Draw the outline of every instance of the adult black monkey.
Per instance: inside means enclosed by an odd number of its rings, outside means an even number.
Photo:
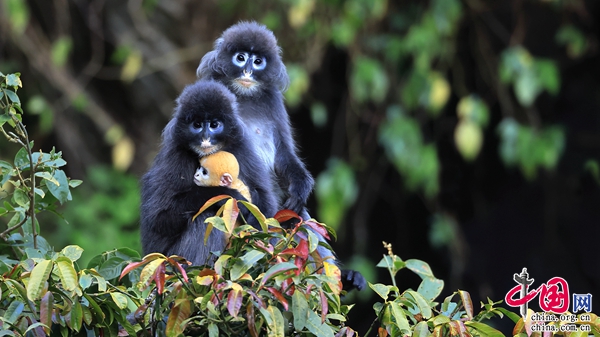
[[[307,199],[313,188],[314,180],[298,156],[288,115],[283,103],[283,92],[289,84],[286,68],[281,59],[281,52],[274,34],[265,27],[254,22],[241,22],[224,31],[221,37],[215,43],[215,49],[204,56],[197,70],[198,77],[218,80],[227,86],[237,97],[241,119],[263,161],[272,169],[274,188],[280,196],[281,208],[290,209],[304,217],[308,215],[304,209]]]
[[[239,105],[240,116],[247,132],[251,136],[253,144],[262,159],[272,170],[274,189],[278,191],[281,208],[294,210],[304,219],[310,218],[305,206],[314,184],[313,178],[297,155],[289,118],[283,102],[283,93],[289,84],[289,78],[281,57],[281,50],[273,33],[264,26],[254,22],[240,22],[224,31],[221,37],[215,41],[214,48],[203,57],[197,70],[197,76],[202,79],[212,79],[222,82],[236,95]],[[366,286],[366,282],[360,273],[345,269],[342,276],[345,288],[354,287],[360,289]],[[326,248],[320,246],[321,256],[333,256]]]
[[[230,152],[238,159],[240,170],[240,177],[249,188],[252,200],[267,216],[273,216],[278,209],[277,199],[272,189],[268,188],[269,169],[257,155],[240,122],[235,96],[222,84],[214,81],[200,81],[186,87],[178,98],[174,115],[163,131],[162,146],[154,161],[153,165],[141,180],[141,234],[143,253],[158,252],[168,255],[175,254],[184,257],[197,266],[207,262],[211,251],[223,250],[226,243],[221,232],[213,230],[205,246],[202,241],[206,228],[205,219],[215,214],[215,209],[203,213],[192,222],[192,217],[206,201],[217,195],[227,194],[243,201],[242,195],[238,191],[225,187],[199,187],[194,182],[194,175],[199,164],[198,158],[221,150]],[[247,219],[253,220],[249,212],[246,212]]]

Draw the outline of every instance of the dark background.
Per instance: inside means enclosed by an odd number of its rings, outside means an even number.
[[[429,262],[436,277],[446,280],[445,296],[460,288],[470,292],[474,301],[501,300],[515,284],[511,276],[527,267],[536,287],[557,275],[568,280],[570,293],[600,294],[598,259],[600,212],[600,84],[598,1],[589,0],[432,1],[302,0],[257,1],[63,0],[0,0],[0,72],[20,72],[24,87],[19,92],[25,108],[26,124],[37,148],[47,151],[55,146],[64,153],[69,177],[85,180],[74,192],[74,200],[63,210],[66,221],[51,215],[42,223],[42,234],[59,249],[66,244],[79,244],[91,255],[123,245],[138,249],[139,177],[147,170],[157,150],[162,129],[170,117],[174,100],[185,85],[193,82],[199,61],[223,30],[241,20],[254,20],[267,24],[278,38],[292,83],[285,96],[301,154],[318,183],[309,206],[316,217],[336,228],[339,236],[333,247],[347,267],[361,269],[370,282],[391,284],[386,270],[373,267],[385,253],[381,241],[392,243],[396,254],[405,259],[416,258]],[[457,104],[465,97],[477,97],[485,104],[488,123],[478,123],[482,148],[471,161],[456,144]],[[407,130],[394,130],[397,143],[405,140],[409,150],[394,156],[381,134],[392,123],[386,112],[400,107],[408,119]],[[376,316],[372,310],[373,292],[347,299],[358,303],[350,315],[350,325],[363,334]],[[521,85],[501,78],[506,63],[515,65],[514,76],[531,75]],[[518,122],[521,128],[516,139],[503,136],[501,123],[508,119]],[[406,270],[396,277],[401,289],[418,286],[418,278]],[[0,142],[0,159],[11,159],[16,149],[6,142]],[[529,72],[538,60],[551,61],[553,69]],[[500,152],[503,145],[523,155],[512,161]],[[558,130],[559,138],[544,138],[547,130]],[[435,150],[433,157],[421,157],[425,147]],[[509,59],[516,46],[522,47],[520,57]],[[519,96],[535,91],[531,104]],[[418,160],[411,170],[398,162]],[[468,139],[469,145],[478,143],[477,137]],[[407,140],[412,131],[419,137]],[[529,306],[539,312],[537,302]]]

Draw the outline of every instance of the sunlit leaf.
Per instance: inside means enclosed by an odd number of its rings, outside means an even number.
[[[248,270],[252,267],[261,259],[265,256],[265,253],[255,250],[251,250],[237,260],[232,267],[230,273],[231,280],[235,281],[245,274]]]
[[[120,171],[126,171],[130,167],[135,155],[135,145],[132,139],[126,136],[124,136],[116,142],[112,148],[112,162],[114,168]]]
[[[412,298],[412,300],[417,306],[420,313],[422,314],[423,318],[428,319],[432,316],[432,312],[430,304],[427,301],[420,293],[410,290],[408,290],[404,293],[407,298]]]
[[[124,294],[117,292],[111,292],[110,295],[113,301],[120,309],[124,309],[127,308],[127,298]]]
[[[192,309],[191,302],[185,298],[187,294],[184,292],[180,292],[170,312],[168,317],[165,331],[168,336],[177,336],[183,333],[184,329],[183,322],[190,316]]]
[[[473,122],[466,120],[460,120],[455,129],[454,138],[455,144],[459,152],[465,160],[472,161],[476,158],[481,150],[483,143],[483,133],[480,126]]]
[[[230,315],[236,319],[242,306],[243,296],[243,288],[239,284],[233,283],[232,288],[229,292],[227,299],[227,309]]]
[[[267,307],[266,311],[269,312],[271,319],[270,321],[267,321],[268,325],[268,336],[273,337],[284,337],[284,320],[283,316],[278,308],[271,305]]]
[[[42,291],[44,287],[45,283],[48,279],[52,270],[53,264],[51,260],[42,260],[34,267],[31,273],[29,280],[27,284],[27,298],[33,301],[40,299],[42,296]]]
[[[72,198],[69,188],[68,181],[65,173],[61,170],[55,170],[53,177],[60,184],[57,186],[53,184],[47,184],[48,189],[54,197],[56,197],[59,201],[62,204],[69,200],[73,199]]]
[[[137,51],[131,51],[127,56],[124,64],[121,71],[121,80],[124,82],[129,83],[136,79],[137,76],[141,70],[143,65],[143,58],[141,53]]]
[[[68,291],[73,291],[79,286],[77,273],[74,268],[73,263],[68,257],[59,257],[56,261],[56,268],[58,269],[58,273],[60,277],[64,289]]]
[[[378,283],[376,284],[372,284],[369,282],[368,284],[370,288],[374,291],[385,301],[387,301],[389,293],[393,288],[394,287]]]

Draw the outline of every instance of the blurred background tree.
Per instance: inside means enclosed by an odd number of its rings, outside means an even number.
[[[185,85],[194,82],[196,66],[223,30],[242,19],[265,23],[278,37],[291,80],[286,99],[303,157],[318,182],[309,206],[317,218],[338,229],[337,252],[347,267],[361,269],[371,282],[387,282],[386,273],[372,268],[384,252],[380,241],[392,242],[399,257],[428,260],[437,276],[447,281],[446,290],[468,289],[476,302],[489,297],[499,301],[514,284],[511,276],[526,266],[538,285],[556,275],[568,280],[571,292],[600,294],[600,280],[595,242],[600,235],[600,63],[598,46],[600,3],[592,0],[521,0],[499,1],[465,0],[396,1],[384,0],[173,1],[159,0],[0,0],[0,72],[21,72],[28,130],[38,147],[48,151],[53,145],[63,150],[69,176],[85,181],[61,216],[41,220],[53,224],[55,230],[44,234],[58,248],[70,243],[83,246],[89,258],[100,252],[124,245],[139,250],[138,229],[139,192],[137,182],[156,154],[162,128],[171,116],[174,100]],[[363,332],[373,319],[369,291],[365,291],[351,314],[356,330]],[[0,159],[12,158],[17,149],[1,143]],[[417,286],[418,279],[399,280],[399,286]]]

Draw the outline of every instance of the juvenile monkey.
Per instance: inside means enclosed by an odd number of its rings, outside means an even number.
[[[212,154],[200,158],[200,166],[196,171],[194,175],[194,183],[199,186],[203,186],[207,187],[214,186],[221,186],[231,188],[236,190],[248,201],[252,203],[249,189],[239,177],[239,164],[235,156],[229,152],[225,151],[219,151]]]

